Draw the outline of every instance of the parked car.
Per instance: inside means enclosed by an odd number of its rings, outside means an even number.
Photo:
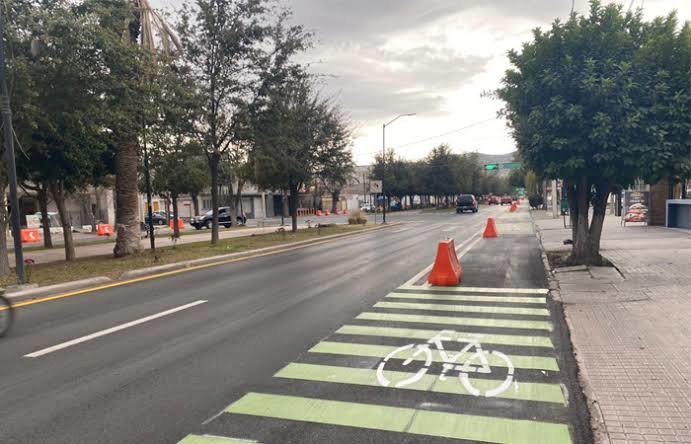
[[[402,209],[401,203],[399,202],[392,202],[391,204],[390,202],[389,209],[391,211],[401,211]]]
[[[154,212],[153,211],[152,216],[153,225],[165,225],[168,223],[168,219],[166,218],[165,213],[158,212]],[[146,213],[145,222],[147,225],[150,224],[149,217]]]
[[[497,196],[491,195],[487,200],[488,205],[499,205],[501,204],[501,200],[499,196]]]
[[[212,214],[212,210],[208,210],[205,214],[191,218],[190,223],[193,227],[200,231],[203,228],[211,229],[213,215]],[[231,228],[231,222],[230,207],[220,207],[218,216],[219,224],[227,228]],[[237,222],[240,226],[246,224],[247,218],[244,214],[237,215]]]
[[[511,205],[513,202],[513,200],[511,196],[502,196],[500,202],[501,205],[507,204]]]
[[[456,204],[456,213],[462,213],[466,211],[470,211],[474,213],[478,213],[478,204],[476,199],[474,195],[470,194],[463,194],[458,197]]]
[[[364,205],[360,207],[360,209],[362,212],[366,212],[368,213],[373,211],[373,208],[371,204],[364,204]]]

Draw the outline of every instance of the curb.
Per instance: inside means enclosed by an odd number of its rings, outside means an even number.
[[[578,348],[571,339],[571,346],[574,353],[574,358],[578,368],[578,374],[579,384],[585,397],[590,415],[590,424],[595,444],[611,444],[604,419],[598,401],[595,396],[584,364]],[[564,306],[563,300],[561,296],[559,281],[555,276],[551,269],[547,255],[543,243],[539,227],[536,224],[531,212],[531,223],[540,248],[543,265],[547,274],[550,290],[549,295],[556,301]],[[569,338],[573,329],[572,322],[565,309],[563,309],[564,317],[569,333]]]
[[[90,278],[45,286],[19,290],[14,292],[10,289],[6,290],[5,296],[9,298],[13,302],[18,302],[52,294],[56,292],[66,292],[81,289],[113,282],[113,279],[103,276],[99,276]]]
[[[153,275],[202,266],[222,265],[230,261],[251,257],[275,254],[298,247],[306,247],[311,245],[324,243],[346,237],[364,234],[374,231],[393,227],[401,224],[397,222],[384,225],[379,225],[354,232],[342,233],[311,239],[234,253],[212,256],[157,266],[143,268],[123,272],[115,280],[105,276],[96,277],[45,286],[18,290],[13,292],[9,288],[5,295],[14,303],[35,299],[61,293],[72,291],[84,290],[96,286],[142,278]]]

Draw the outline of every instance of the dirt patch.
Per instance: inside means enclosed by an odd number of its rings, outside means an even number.
[[[577,264],[570,261],[570,252],[558,251],[550,251],[546,252],[549,263],[552,270],[559,268],[570,267],[576,265],[580,265],[582,264]],[[616,267],[607,259],[602,256],[602,260],[600,264],[592,264],[602,267]]]

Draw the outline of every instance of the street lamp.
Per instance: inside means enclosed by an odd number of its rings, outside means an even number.
[[[397,116],[393,119],[387,123],[383,124],[383,130],[382,137],[383,135],[382,158],[382,194],[384,198],[383,207],[383,223],[386,223],[386,208],[387,202],[386,195],[384,191],[384,180],[386,164],[386,148],[385,137],[386,127],[392,124],[397,120],[402,117],[406,117],[415,116],[415,113],[410,113],[406,114],[401,114]]]

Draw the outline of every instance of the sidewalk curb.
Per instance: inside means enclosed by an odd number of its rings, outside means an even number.
[[[590,423],[594,441],[597,444],[611,444],[599,403],[594,394],[591,383],[589,378],[578,347],[571,341],[571,346],[574,354],[574,358],[577,364],[579,384],[587,401],[588,410],[590,414]],[[550,290],[549,295],[564,307],[560,289],[559,280],[552,271],[549,262],[542,240],[540,229],[536,224],[531,212],[531,221],[534,233],[538,242],[544,267],[548,277],[549,286]],[[573,330],[573,326],[567,311],[563,309],[564,317],[569,333],[569,338]]]
[[[216,264],[221,265],[229,261],[240,260],[244,258],[274,254],[300,247],[306,247],[311,245],[324,243],[346,237],[358,235],[393,227],[401,224],[397,222],[384,225],[378,225],[358,231],[337,234],[311,239],[234,253],[212,256],[157,266],[143,268],[124,272],[115,279],[101,276],[12,292],[5,294],[14,303],[51,296],[56,294],[82,290],[101,285],[143,278],[154,275],[201,266],[212,266]]]
[[[72,281],[27,289],[12,292],[10,289],[4,294],[14,303],[32,299],[53,294],[57,292],[65,292],[72,291],[113,282],[113,279],[103,276],[99,276],[75,281]]]

